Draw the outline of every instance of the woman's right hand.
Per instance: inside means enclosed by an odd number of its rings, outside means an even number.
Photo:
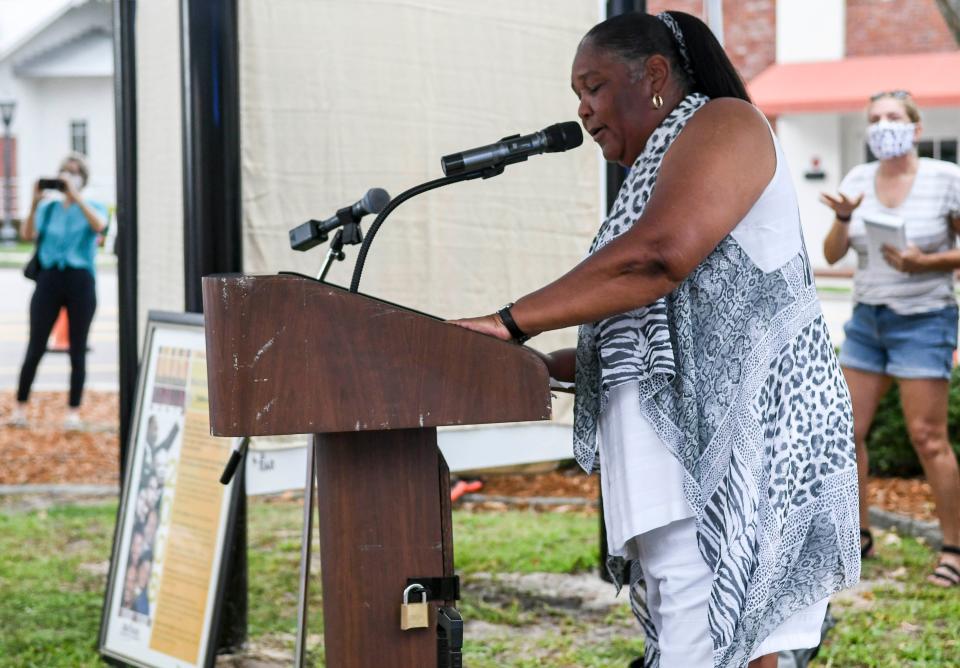
[[[825,193],[821,193],[820,201],[834,211],[837,218],[843,221],[849,221],[853,211],[859,206],[863,199],[863,194],[852,200],[842,193],[838,193],[838,198]]]
[[[40,186],[40,182],[41,181],[37,180],[34,187],[32,205],[34,209],[35,209],[43,197],[43,191]]]

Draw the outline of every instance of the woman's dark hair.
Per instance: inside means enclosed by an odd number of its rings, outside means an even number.
[[[656,16],[644,13],[634,12],[614,16],[596,25],[586,34],[581,42],[611,53],[630,64],[640,63],[650,55],[661,54],[670,61],[675,76],[688,92],[700,92],[711,98],[732,97],[751,102],[742,79],[708,26],[694,15],[671,10],[670,15],[677,23],[682,33],[692,77],[685,71],[681,54],[672,31]]]

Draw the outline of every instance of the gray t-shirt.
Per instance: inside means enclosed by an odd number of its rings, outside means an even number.
[[[850,198],[864,194],[863,201],[853,213],[849,231],[851,245],[858,255],[858,265],[854,275],[854,298],[856,302],[875,305],[885,305],[898,313],[905,315],[932,311],[956,304],[953,288],[953,271],[909,274],[897,271],[883,261],[870,264],[864,217],[875,211],[904,219],[907,243],[915,244],[924,253],[941,252],[956,247],[957,236],[950,223],[951,216],[960,218],[960,165],[938,160],[920,157],[917,175],[911,190],[901,205],[895,208],[886,207],[877,198],[875,182],[879,161],[860,165],[850,171],[840,184],[839,190]]]

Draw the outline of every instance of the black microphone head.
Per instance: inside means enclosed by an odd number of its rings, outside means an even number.
[[[387,205],[391,199],[387,191],[381,188],[372,188],[367,191],[363,197],[360,203],[366,213],[370,213],[379,214]]]
[[[544,133],[546,136],[546,152],[562,152],[580,146],[583,142],[583,134],[579,123],[571,121],[552,125],[544,129]]]

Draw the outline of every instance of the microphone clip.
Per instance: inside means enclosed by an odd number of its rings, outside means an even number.
[[[344,245],[360,245],[363,241],[363,236],[359,221],[350,207],[346,207],[335,212],[339,226],[331,242],[322,268],[316,278],[323,283],[334,261],[345,261]]]
[[[481,169],[480,172],[481,179],[485,180],[499,175],[503,173],[507,164],[513,164],[505,161],[492,166]],[[514,162],[518,162],[521,160],[516,160]],[[524,161],[527,158],[523,158]]]
[[[497,163],[477,170],[481,179],[485,180],[499,175],[503,173],[507,165],[514,164],[528,160],[528,155],[515,155],[517,156],[508,157]],[[522,135],[517,134],[505,137],[499,141],[504,142],[520,138]]]
[[[362,243],[362,234],[359,222],[354,215],[351,207],[345,207],[336,211],[336,216],[340,224],[338,231],[335,235],[333,245],[339,245],[338,251],[345,245],[356,245]],[[342,256],[336,259],[343,260]]]

